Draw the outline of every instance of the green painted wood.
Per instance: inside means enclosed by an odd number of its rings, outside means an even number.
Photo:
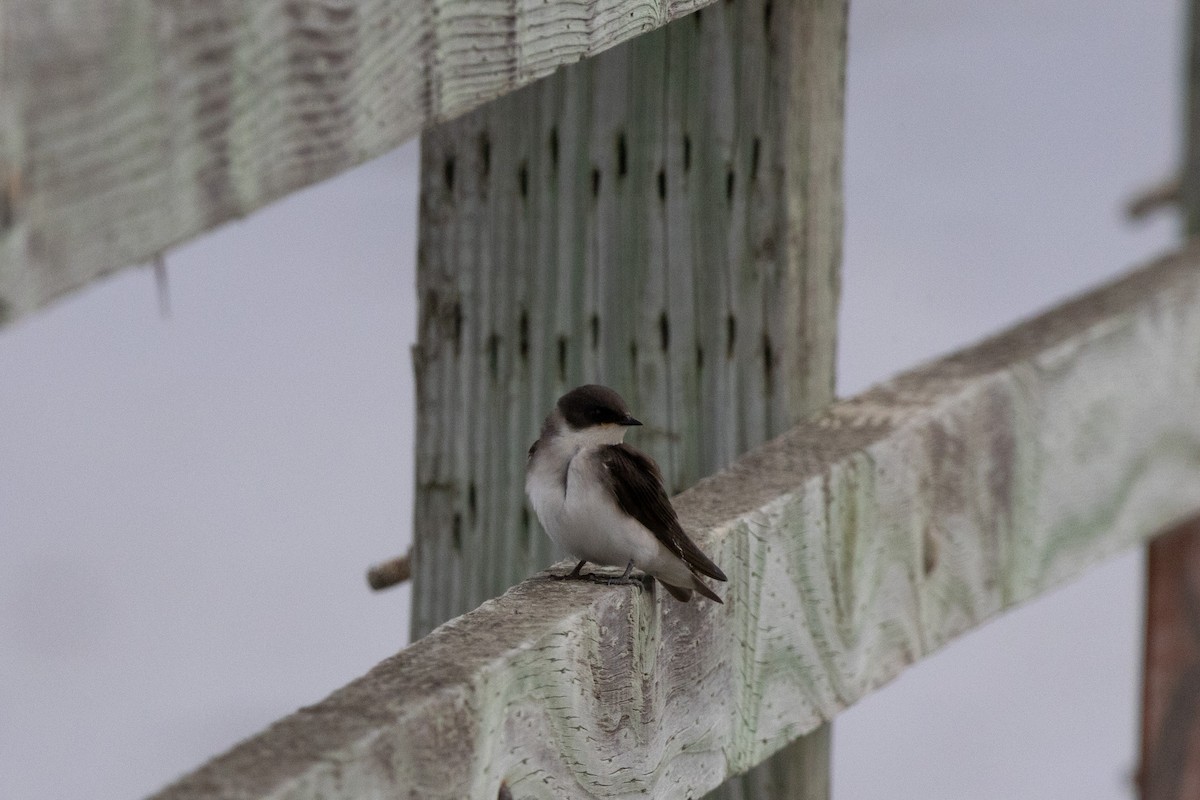
[[[282,720],[159,794],[158,800],[407,797],[492,800],[505,781],[513,796],[532,800],[694,798],[809,732],[957,637],[1085,572],[1092,565],[1200,512],[1200,247],[1150,266],[976,346],[907,373],[847,400],[763,445],[676,498],[682,522],[729,575],[724,604],[678,603],[663,593],[534,578],[431,633],[329,698]]]
[[[708,795],[709,798],[720,796],[735,800],[825,800],[831,796],[830,770],[832,726],[826,723],[786,746],[779,752],[745,774],[728,781],[721,787]]]

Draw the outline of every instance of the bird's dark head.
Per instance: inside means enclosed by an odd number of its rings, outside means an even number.
[[[623,398],[613,390],[599,385],[584,385],[572,390],[559,399],[556,408],[570,430],[578,431],[599,426],[614,426],[625,427],[643,424],[632,416]]]

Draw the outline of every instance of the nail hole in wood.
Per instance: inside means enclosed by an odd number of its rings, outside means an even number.
[[[444,181],[447,191],[453,193],[455,184],[455,170],[456,168],[454,156],[448,156],[444,162],[443,171]]]
[[[618,177],[624,177],[627,172],[627,149],[625,133],[622,131],[617,135],[616,146],[617,172]]]
[[[727,201],[731,202],[734,194],[735,182],[735,174],[732,168],[727,170],[726,181],[726,193]]]
[[[522,521],[521,532],[521,544],[526,553],[530,552],[534,544],[534,533],[527,510],[522,507],[521,517]]]
[[[669,349],[670,340],[669,320],[666,311],[660,313],[659,326],[661,349],[665,352]]]
[[[937,541],[933,536],[932,531],[927,529],[924,533],[923,540],[923,568],[925,576],[930,576],[936,568],[938,559],[937,546]]]
[[[518,177],[519,193],[522,198],[526,198],[528,193],[528,165],[526,161],[522,161],[519,166],[518,173]]]
[[[565,383],[566,379],[568,345],[566,336],[560,336],[557,341],[558,361],[558,378],[560,383]]]
[[[461,303],[457,302],[453,306],[452,315],[452,326],[453,344],[454,352],[456,356],[461,352],[461,346],[463,327],[463,313]]]
[[[599,344],[600,322],[598,315],[593,314],[590,319],[591,345],[593,350],[597,349]]]
[[[629,349],[631,366],[635,374],[638,363],[638,348],[636,340],[630,340]]]
[[[551,128],[549,135],[549,141],[548,143],[551,167],[556,170],[558,165],[559,149],[559,144],[557,128]]]
[[[12,227],[15,221],[14,197],[11,191],[0,192],[0,234]]]
[[[462,552],[462,515],[457,513],[453,515],[452,526],[452,546],[456,552]]]
[[[470,482],[468,486],[468,494],[467,498],[468,504],[468,514],[472,521],[476,518],[477,510],[477,490],[474,482]]]
[[[773,377],[774,357],[772,343],[768,334],[764,331],[762,341],[762,351],[763,357],[764,377],[766,388],[768,394],[772,393],[773,389]]]
[[[752,144],[751,163],[750,178],[751,182],[756,181],[759,166],[760,156],[761,142],[759,138],[755,137]]]
[[[703,370],[704,362],[704,348],[699,344],[696,345],[696,369],[698,373]]]
[[[686,173],[690,169],[691,163],[691,146],[692,148],[690,137],[685,133],[683,136],[683,168]]]
[[[485,180],[488,176],[490,171],[490,139],[487,132],[485,131],[479,135],[479,150],[481,165],[482,175]]]
[[[490,374],[493,380],[498,379],[500,335],[493,333],[489,336],[487,344]]]
[[[770,32],[772,11],[772,4],[771,0],[766,0],[763,9],[763,19],[764,31],[768,33]]]
[[[592,192],[593,198],[598,197],[601,181],[601,174],[598,168],[592,168],[591,178]]]
[[[727,359],[732,359],[734,354],[734,349],[736,341],[736,318],[732,315],[728,315],[726,322],[727,344]]]
[[[529,348],[529,316],[526,310],[522,309],[519,321],[519,351],[520,357],[523,362],[527,360]]]
[[[657,179],[658,193],[660,200],[665,202],[667,194],[667,184],[665,170],[660,169],[657,175]]]

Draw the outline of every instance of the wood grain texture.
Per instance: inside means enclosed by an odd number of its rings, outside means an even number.
[[[656,457],[675,492],[727,465],[735,456],[822,408],[833,399],[833,365],[842,214],[841,169],[846,10],[845,0],[804,0],[777,6],[766,0],[746,0],[698,11],[427,133],[423,140],[421,246],[418,266],[422,319],[416,356],[419,424],[413,638],[470,609],[559,557],[523,502],[524,452],[559,394],[583,382],[598,382],[618,388],[647,425],[630,437]],[[762,797],[753,775],[737,798]]]
[[[0,8],[0,320],[13,319],[118,268],[144,262],[192,236],[395,147],[430,124],[453,118],[491,99],[706,5],[710,0],[612,0],[535,2],[428,0],[284,0],[192,2],[185,0],[10,0]]]
[[[685,604],[634,589],[532,579],[439,629],[325,701],[285,719],[159,794],[160,800],[387,796],[491,799],[504,779],[516,798],[692,798],[814,728],[933,651],[999,613],[1080,574],[1091,564],[1200,512],[1200,257],[1196,250],[1140,271],[986,342],[890,380],[767,443],[675,499],[685,526],[730,574],[725,604]]]
[[[494,595],[558,557],[523,502],[524,454],[558,396],[581,383],[600,382],[620,391],[646,426],[629,437],[659,461],[670,489],[677,492],[831,402],[841,222],[841,150],[846,6],[842,0],[805,0],[770,12],[766,0],[752,0],[705,10],[566,70],[430,132],[424,137],[419,274],[421,320],[415,356],[418,408],[414,638]]]

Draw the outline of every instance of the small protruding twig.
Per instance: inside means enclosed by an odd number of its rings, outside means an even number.
[[[1126,208],[1126,213],[1130,220],[1140,220],[1161,209],[1179,204],[1182,190],[1182,180],[1178,176],[1160,182],[1144,189],[1133,196]]]
[[[394,586],[409,579],[411,575],[411,551],[405,554],[377,564],[370,567],[367,573],[367,581],[371,589],[378,591]]]

